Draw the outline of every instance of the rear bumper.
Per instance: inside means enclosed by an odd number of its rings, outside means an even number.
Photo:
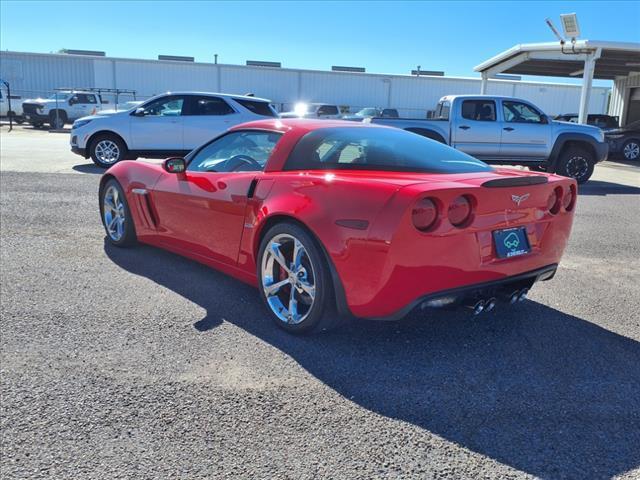
[[[491,297],[508,299],[513,292],[531,288],[536,282],[549,280],[554,277],[557,269],[558,264],[553,264],[535,270],[497,280],[460,287],[425,295],[413,301],[393,314],[383,317],[370,317],[371,320],[392,321],[400,319],[408,314],[417,307],[421,306],[426,308],[433,307],[437,308],[438,304],[445,306],[461,305],[468,301],[473,302],[479,299],[486,299]]]

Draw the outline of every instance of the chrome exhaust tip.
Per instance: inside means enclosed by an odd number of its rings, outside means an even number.
[[[485,304],[484,309],[485,312],[489,312],[493,310],[495,308],[496,304],[496,298],[492,297],[493,298],[488,299]]]
[[[528,289],[524,288],[526,289],[522,289],[519,293],[517,299],[520,302],[522,302],[526,300],[528,292]]]
[[[512,292],[509,297],[509,304],[513,305],[514,304],[518,302],[519,298],[521,292],[517,290],[513,292]]]
[[[472,307],[473,315],[478,315],[484,311],[485,309],[485,304],[484,300],[479,300],[479,301],[475,303]]]

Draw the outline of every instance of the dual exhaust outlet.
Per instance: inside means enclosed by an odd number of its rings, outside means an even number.
[[[497,304],[497,300],[494,296],[487,299],[482,299],[468,303],[466,307],[472,310],[473,315],[478,315],[484,312],[489,312],[493,310]],[[504,299],[508,301],[508,303],[513,305],[518,302],[523,302],[527,297],[528,291],[527,287],[522,289],[514,291],[508,294],[503,295]]]

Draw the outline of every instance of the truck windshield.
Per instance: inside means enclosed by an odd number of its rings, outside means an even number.
[[[356,116],[365,117],[373,117],[378,115],[378,110],[374,108],[364,108],[359,111],[355,114]]]
[[[56,100],[56,97],[58,101],[65,100],[68,99],[66,98],[70,95],[69,93],[57,92],[48,97],[48,99],[55,100]]]
[[[459,173],[492,171],[490,166],[470,156],[438,142],[400,129],[379,127],[334,127],[317,129],[306,134],[296,145],[290,155],[285,166],[284,170],[331,170],[335,169],[401,171],[433,173]]]

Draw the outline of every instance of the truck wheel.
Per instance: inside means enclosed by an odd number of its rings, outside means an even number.
[[[127,147],[121,139],[115,135],[109,134],[98,135],[91,143],[90,150],[90,155],[94,163],[101,168],[108,168],[118,162],[126,158],[127,154]]]
[[[557,174],[575,179],[580,184],[585,183],[592,175],[594,170],[595,162],[592,154],[584,148],[578,147],[570,147],[563,152],[559,159],[556,170]]]
[[[626,160],[637,161],[640,157],[640,141],[635,139],[630,139],[625,142],[622,148],[623,155]]]
[[[49,123],[52,129],[62,129],[66,122],[66,112],[58,110],[58,114],[56,117],[56,112],[54,111],[50,113],[50,119]]]

